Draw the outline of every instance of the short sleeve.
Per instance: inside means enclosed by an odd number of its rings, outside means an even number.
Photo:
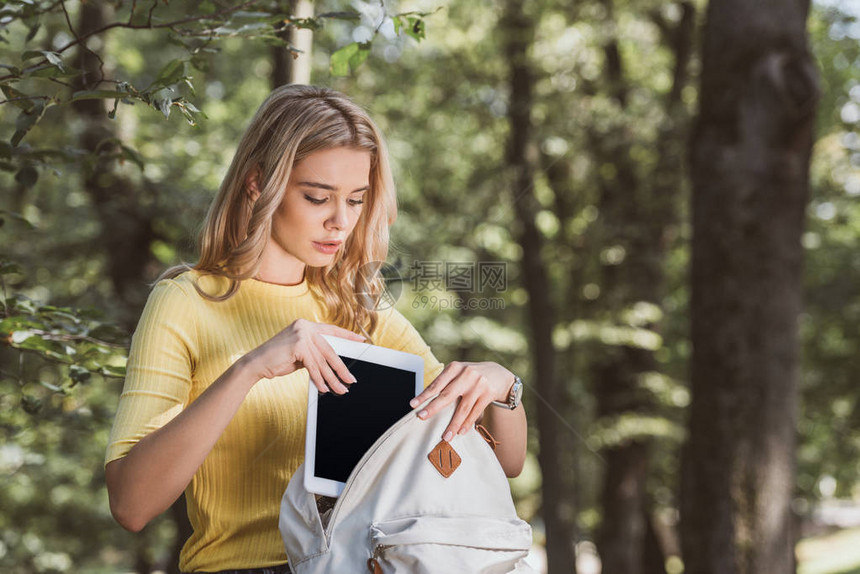
[[[378,313],[378,323],[372,336],[374,344],[393,349],[419,355],[424,359],[424,383],[425,389],[442,371],[444,366],[435,356],[432,351],[412,324],[400,312],[393,308],[389,308]]]
[[[194,362],[196,333],[194,307],[184,290],[174,280],[163,280],[153,288],[132,339],[127,366],[127,373],[106,452],[105,464],[124,456],[145,436],[163,426],[181,412],[187,403],[190,395]]]

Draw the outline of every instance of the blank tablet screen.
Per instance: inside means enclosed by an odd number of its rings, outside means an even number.
[[[347,357],[340,357],[358,381],[349,387],[349,393],[339,395],[329,392],[318,396],[317,410],[316,441],[314,475],[321,478],[344,482],[365,453],[388,428],[410,411],[409,401],[415,396],[416,382],[414,372],[367,362]]]

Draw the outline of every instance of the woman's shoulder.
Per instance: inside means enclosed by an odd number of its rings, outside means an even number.
[[[216,297],[226,292],[230,286],[230,280],[224,277],[208,273],[190,267],[183,270],[181,269],[157,281],[153,286],[152,295],[159,293],[170,294],[174,297],[182,297],[195,299],[203,298],[205,294]]]
[[[374,340],[380,339],[393,340],[397,340],[407,335],[409,331],[414,331],[414,327],[411,322],[406,316],[393,306],[381,309],[377,309],[377,324],[371,336]]]

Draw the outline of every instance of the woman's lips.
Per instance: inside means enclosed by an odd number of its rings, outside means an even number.
[[[342,242],[338,241],[328,242],[318,242],[314,241],[313,244],[316,249],[321,252],[328,254],[333,254],[337,252],[340,247]]]

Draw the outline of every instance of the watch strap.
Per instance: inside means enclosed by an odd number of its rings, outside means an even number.
[[[492,401],[492,405],[512,410],[516,409],[518,405],[519,407],[521,394],[520,389],[522,385],[522,381],[519,377],[515,375],[515,378],[509,390],[508,399],[506,402],[498,401]]]

